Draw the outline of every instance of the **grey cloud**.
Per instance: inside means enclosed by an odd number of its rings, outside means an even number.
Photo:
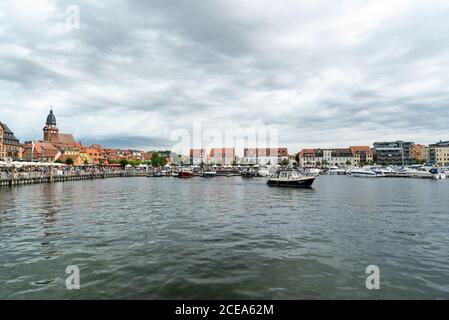
[[[0,10],[17,19],[7,19],[0,30],[0,43],[1,119],[10,125],[23,140],[41,137],[40,127],[30,129],[18,115],[8,110],[19,102],[24,110],[41,110],[43,122],[50,104],[55,105],[62,126],[73,132],[85,141],[102,142],[109,145],[151,148],[169,146],[169,130],[175,128],[190,129],[194,120],[200,120],[222,130],[229,126],[246,127],[257,125],[280,129],[280,141],[294,150],[318,143],[342,147],[353,141],[368,144],[380,139],[394,139],[401,135],[414,134],[417,141],[426,143],[449,138],[440,135],[444,131],[449,113],[447,88],[449,84],[449,24],[447,20],[449,6],[441,2],[424,3],[417,1],[360,3],[356,1],[279,2],[203,1],[129,1],[119,0],[97,3],[86,1],[53,1],[36,3],[38,15],[30,18],[25,7],[14,6],[12,0],[1,3]],[[59,29],[63,23],[65,6],[79,5],[81,12],[81,29],[68,32]]]

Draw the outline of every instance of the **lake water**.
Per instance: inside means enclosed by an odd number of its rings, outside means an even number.
[[[0,189],[0,298],[23,299],[81,298],[194,299],[329,299],[449,298],[449,180],[442,181],[411,179],[369,179],[340,176],[320,176],[311,190],[297,189],[269,188],[263,178],[247,179],[228,177],[180,179],[174,178],[121,178],[36,185]],[[80,270],[81,290],[67,290],[65,284],[67,265],[77,265]],[[366,290],[367,265],[377,265],[380,270],[380,290]]]

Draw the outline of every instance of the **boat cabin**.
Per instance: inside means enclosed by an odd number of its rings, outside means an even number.
[[[300,176],[298,172],[294,170],[279,170],[273,175],[273,179],[274,178],[285,180],[294,179],[298,179]]]

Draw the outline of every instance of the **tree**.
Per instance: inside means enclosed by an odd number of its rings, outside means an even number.
[[[73,165],[74,164],[74,160],[70,157],[68,157],[65,162],[67,165]]]
[[[158,167],[165,166],[167,164],[167,160],[163,157],[157,152],[154,152],[151,158],[151,163],[154,167]]]
[[[120,161],[120,165],[124,168],[129,164],[128,160],[124,159],[123,159],[121,160]]]
[[[329,164],[327,160],[323,160],[322,163],[323,166],[325,166]]]
[[[346,163],[347,166],[351,165],[353,163],[349,160],[347,160]]]
[[[139,166],[142,162],[139,160],[131,160],[133,161],[129,161],[129,164],[133,166]]]
[[[59,159],[58,159],[54,162],[57,163],[61,163],[63,162]]]
[[[418,159],[414,161],[417,163],[415,164],[425,164],[426,162],[426,160],[424,159]]]
[[[300,153],[298,152],[295,156],[295,160],[298,165],[299,165],[300,161]]]
[[[284,159],[281,161],[281,165],[286,166],[289,164],[289,160],[288,159]]]

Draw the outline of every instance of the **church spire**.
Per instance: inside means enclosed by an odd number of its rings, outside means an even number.
[[[56,126],[56,118],[53,112],[53,107],[51,107],[49,115],[47,116],[46,125]]]

